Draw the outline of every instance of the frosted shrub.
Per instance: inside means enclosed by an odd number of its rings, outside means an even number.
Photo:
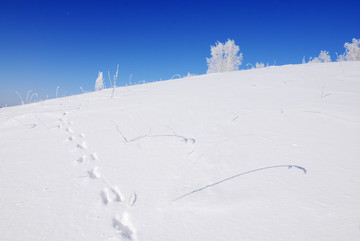
[[[331,58],[328,51],[326,51],[322,50],[320,53],[318,58],[319,58],[321,62],[331,62]]]
[[[191,74],[193,73],[188,72],[186,76],[184,76],[185,78],[190,77],[196,76],[196,74]]]
[[[229,39],[225,44],[218,42],[213,46],[211,46],[211,58],[206,58],[208,67],[207,73],[216,73],[234,71],[238,70],[240,65],[242,64],[243,54],[239,53],[240,49],[239,46],[235,45],[234,40]]]
[[[322,50],[319,55],[318,57],[313,57],[315,58],[310,57],[308,63],[318,63],[331,62],[331,58],[328,51]],[[304,60],[303,58],[303,62],[304,64]]]
[[[261,62],[257,62],[255,65],[255,66],[250,63],[249,63],[245,66],[248,67],[251,69],[255,69],[264,68],[269,66],[269,65],[268,63],[265,67],[265,64]]]
[[[357,39],[353,38],[351,43],[346,42],[344,45],[345,49],[346,49],[344,54],[343,55],[339,55],[337,61],[360,61],[360,39]]]
[[[95,83],[95,88],[94,86],[95,91],[96,91],[100,90],[104,88],[104,85],[103,72],[100,72],[99,70],[98,76]]]
[[[321,63],[320,59],[317,57],[313,57],[315,58],[310,57],[309,60],[308,64],[309,63]]]
[[[261,62],[260,63],[256,63],[255,66],[256,69],[261,68],[265,68],[265,64]]]
[[[345,56],[343,55],[337,55],[337,61],[340,62],[346,61]],[[337,53],[336,52],[336,54],[337,54]]]

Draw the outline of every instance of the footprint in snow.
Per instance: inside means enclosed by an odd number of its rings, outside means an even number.
[[[80,157],[77,161],[80,163],[84,162],[89,159],[92,160],[97,160],[98,158],[97,154],[95,153],[91,154],[90,156],[84,155]]]
[[[136,204],[137,198],[137,194],[135,191],[130,197],[128,201],[128,206],[130,207],[134,206],[135,202]]]
[[[66,131],[70,133],[74,133],[74,131],[70,128],[66,128]]]
[[[77,162],[81,163],[85,161],[86,161],[86,155],[84,155],[78,159]]]
[[[94,160],[98,160],[98,156],[97,153],[94,153],[90,155],[91,159]]]
[[[124,238],[127,240],[135,240],[135,231],[131,224],[127,213],[124,213],[121,219],[119,216],[114,217],[113,220],[113,226],[122,236]]]
[[[88,147],[86,142],[82,142],[77,145],[78,148],[86,150]]]
[[[88,174],[90,178],[97,179],[101,177],[101,175],[98,170],[98,167],[97,166],[92,169],[88,171]]]
[[[111,202],[121,202],[125,199],[124,198],[119,189],[117,186],[115,186],[111,188],[104,188],[101,192],[101,197],[104,204],[107,204]]]

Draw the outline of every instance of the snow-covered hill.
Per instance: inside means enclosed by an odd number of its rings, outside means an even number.
[[[117,89],[113,100],[109,90],[56,99],[28,105],[0,109],[0,241],[47,240],[55,241],[74,240],[78,241],[121,240],[155,241],[246,240],[257,241],[322,240],[360,240],[360,62],[294,65],[198,76]]]

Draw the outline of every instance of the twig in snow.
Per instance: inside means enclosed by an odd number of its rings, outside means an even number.
[[[174,79],[176,77],[181,78],[181,75],[177,74],[173,75],[171,79]]]
[[[33,93],[30,98],[29,103],[31,103],[32,99],[34,96],[38,97],[38,94],[37,93]]]
[[[238,119],[239,117],[239,115],[237,113],[232,111],[232,112],[229,113],[232,114],[235,116],[231,121],[234,121]]]
[[[119,64],[118,63],[116,73],[113,78],[113,82],[114,80],[113,84],[113,88],[111,98],[113,98],[115,90],[116,85],[116,81],[118,77]]]
[[[147,135],[143,136],[143,138],[147,137],[151,138],[158,137],[175,137],[180,139],[186,143],[188,143],[188,142],[192,144],[195,143],[196,140],[193,138],[186,138],[186,137],[174,134],[175,135]]]
[[[116,126],[116,128],[118,132],[121,136],[124,139],[125,143],[133,142],[144,138],[149,138],[166,137],[175,137],[179,139],[180,139],[186,143],[190,143],[193,144],[197,141],[193,138],[189,138],[175,134],[159,135],[153,135],[149,134],[141,135],[132,139],[128,140],[125,136],[120,130],[119,127],[116,122],[113,121],[113,122]],[[170,129],[172,130],[171,127]],[[149,132],[150,134],[150,131]]]
[[[34,91],[30,90],[27,93],[25,101],[24,100],[21,95],[20,95],[18,91],[15,91],[15,92],[18,96],[20,98],[21,102],[22,105],[29,104],[30,104],[34,96],[38,97],[38,94],[37,93],[33,93],[30,97],[30,94]]]
[[[82,93],[89,93],[91,91],[88,91],[84,90],[80,85],[80,91],[81,89]]]
[[[19,122],[19,123],[25,126],[30,126],[29,129],[35,128],[37,125],[38,124],[27,124],[22,121],[15,118],[9,118],[17,121]]]
[[[47,126],[36,114],[33,114],[33,115],[39,122],[40,123],[45,126],[46,130],[47,129],[55,128],[57,126],[53,126],[51,127]]]
[[[121,135],[125,142],[128,142],[127,138],[123,135],[119,128],[119,127],[117,123],[113,121],[113,122],[116,126],[116,128],[120,135]]]
[[[58,98],[58,91],[60,87],[58,86],[57,85],[56,92],[56,98]]]
[[[251,69],[256,68],[250,63],[249,63],[245,65],[247,66],[245,67],[251,66]]]
[[[29,95],[32,91],[33,90],[29,90],[27,93],[26,98],[26,102],[28,105],[29,101]]]
[[[21,104],[24,105],[25,103],[22,97],[17,90],[16,92],[15,90],[16,95],[17,94],[21,101]]]
[[[208,188],[219,184],[234,178],[251,173],[268,169],[275,168],[279,168],[286,167],[289,169],[293,167],[294,167],[301,170],[306,174],[307,170],[303,167],[295,165],[279,165],[275,166],[270,166],[256,169],[238,174],[222,180],[208,185],[198,189],[196,189],[177,198],[172,201],[176,201],[194,193],[204,190]]]

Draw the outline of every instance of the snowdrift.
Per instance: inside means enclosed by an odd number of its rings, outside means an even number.
[[[113,100],[109,90],[50,100],[28,105],[0,109],[0,241],[43,240],[61,241],[68,240],[143,240],[149,241],[250,240],[254,241],[275,240],[283,241],[296,240],[360,240],[360,62],[292,65],[217,74],[210,74],[116,89]]]

